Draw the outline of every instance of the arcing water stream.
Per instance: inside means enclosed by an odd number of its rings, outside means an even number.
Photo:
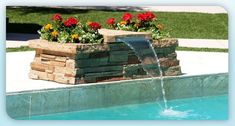
[[[131,48],[135,53],[141,63],[142,66],[145,72],[152,78],[159,76],[160,78],[161,87],[162,95],[164,103],[164,110],[160,113],[162,116],[177,117],[184,117],[188,115],[188,111],[179,111],[173,110],[173,109],[168,107],[167,102],[165,91],[164,87],[163,74],[162,68],[161,68],[159,59],[155,50],[150,41],[151,40],[146,40],[145,38],[137,37],[127,37],[125,38],[121,38],[117,39],[117,42],[123,42]]]

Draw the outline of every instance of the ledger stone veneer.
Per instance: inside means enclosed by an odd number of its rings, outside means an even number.
[[[38,39],[29,41],[29,47],[34,48],[36,51],[35,57],[31,65],[31,69],[29,75],[29,77],[33,79],[37,79],[53,81],[60,83],[69,84],[77,84],[104,81],[120,80],[124,79],[139,78],[147,77],[147,76],[134,52],[128,46],[121,42],[116,42],[116,39],[122,37],[143,37],[147,39],[151,40],[151,34],[143,32],[139,32],[119,31],[115,30],[101,29],[99,32],[103,35],[104,39],[104,44],[91,44],[69,43],[64,43],[50,42],[43,40]],[[181,74],[181,69],[179,65],[179,60],[177,60],[177,56],[175,50],[178,45],[177,39],[168,38],[168,39],[152,40],[152,44],[158,56],[164,76],[173,76]],[[143,52],[147,53],[151,50],[143,48]],[[150,67],[154,67],[157,65],[153,66],[150,63]]]

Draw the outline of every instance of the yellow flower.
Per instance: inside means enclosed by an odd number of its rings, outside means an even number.
[[[55,39],[58,35],[58,32],[54,30],[55,31],[51,32],[51,34]]]
[[[51,29],[52,29],[52,25],[50,24],[48,24],[44,26],[44,29],[47,31]]]
[[[89,25],[93,22],[89,21],[85,24]]]
[[[139,27],[141,25],[139,23],[135,23],[134,25],[135,27]]]
[[[73,40],[77,40],[79,36],[77,35],[79,34],[73,34],[72,37]]]
[[[121,21],[120,24],[122,25],[126,25],[128,23],[125,21]]]
[[[163,29],[163,26],[160,24],[158,24],[157,27],[160,31],[161,30]]]

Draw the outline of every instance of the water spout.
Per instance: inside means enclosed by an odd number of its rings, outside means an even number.
[[[147,40],[143,37],[126,37],[124,38],[119,38],[118,37],[117,42],[123,42],[131,48],[135,53],[141,63],[142,66],[147,75],[148,75],[152,78],[159,76],[160,77],[160,81],[161,85],[163,98],[165,110],[166,109],[168,108],[167,104],[167,100],[165,94],[164,84],[163,77],[163,73],[161,68],[159,59],[154,49],[154,48],[149,40]]]

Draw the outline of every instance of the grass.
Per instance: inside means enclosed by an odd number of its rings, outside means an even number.
[[[212,48],[197,48],[183,47],[177,47],[176,50],[179,51],[193,51],[208,52],[228,52],[228,49],[224,49]],[[18,48],[6,48],[6,52],[15,52],[28,51],[32,51],[35,49],[30,48],[27,46],[22,46]]]
[[[171,37],[178,38],[190,38],[211,39],[228,39],[228,14],[216,14],[194,13],[186,13],[162,12],[158,12],[154,14],[156,14],[162,24],[164,24],[165,30],[170,31]],[[69,9],[69,8],[64,9],[58,8],[47,8],[31,7],[10,8],[8,7],[6,12],[9,19],[9,23],[7,26],[7,31],[10,32],[36,33],[37,29],[41,26],[47,23],[51,20],[51,16],[56,13],[61,13],[65,18],[71,16],[76,16],[79,18],[80,22],[84,23],[88,21],[97,21],[101,23],[103,27],[107,27],[105,22],[108,17],[114,17],[119,19],[125,11],[90,10]],[[131,12],[135,14],[139,12]],[[27,25],[27,30],[26,28]]]
[[[18,48],[6,48],[6,52],[16,52],[29,51],[33,51],[35,49],[30,48],[27,46],[22,46]]]
[[[193,51],[208,52],[228,52],[228,49],[224,49],[214,48],[198,48],[184,47],[177,47],[176,50],[179,51]]]

